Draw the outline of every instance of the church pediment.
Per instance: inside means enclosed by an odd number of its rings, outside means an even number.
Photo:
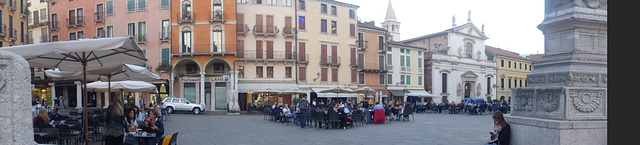
[[[469,23],[460,26],[453,29],[454,32],[461,34],[463,34],[478,38],[484,39],[488,39],[488,37],[482,33],[482,31],[477,28],[473,23],[469,22]]]
[[[477,78],[478,76],[478,75],[471,71],[469,71],[465,72],[463,75],[462,73],[462,78]]]

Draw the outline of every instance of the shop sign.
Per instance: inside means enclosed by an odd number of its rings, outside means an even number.
[[[181,79],[180,77],[180,82],[200,82],[201,78],[197,77],[182,77]],[[225,82],[225,78],[227,77],[207,77],[206,79],[205,77],[205,82]]]

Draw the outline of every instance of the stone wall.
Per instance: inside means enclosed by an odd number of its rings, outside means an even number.
[[[34,144],[33,127],[31,115],[30,72],[29,65],[25,59],[17,54],[5,51],[0,51],[0,144],[10,144],[17,145]]]

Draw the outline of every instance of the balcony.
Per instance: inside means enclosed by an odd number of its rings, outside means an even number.
[[[225,21],[223,13],[224,12],[219,10],[217,11],[211,12],[211,16],[210,17],[209,22],[212,24],[217,22],[224,23]]]
[[[48,37],[49,39],[48,35],[41,35],[40,38],[41,42],[40,40],[40,43],[46,42],[50,42],[49,41]]]
[[[161,42],[169,42],[171,39],[171,32],[159,32],[159,38]]]
[[[358,63],[356,62],[356,58],[354,57],[352,57],[350,61],[350,65],[348,65],[352,68],[358,68]]]
[[[356,40],[357,48],[357,50],[366,50],[368,47],[368,41],[362,40]]]
[[[23,9],[21,13],[21,17],[26,18],[28,18],[29,14],[29,10],[27,9]]]
[[[194,15],[191,11],[182,11],[177,13],[177,17],[179,18],[177,22],[179,23],[177,24],[193,24],[194,22],[194,17],[195,13]]]
[[[104,12],[96,12],[95,14],[94,12],[95,18],[95,20],[94,20],[96,23],[100,22],[104,22],[105,17],[104,13],[105,14]]]
[[[405,72],[407,67],[405,66],[401,66],[400,68],[402,69],[399,71],[404,72]]]
[[[307,64],[309,63],[309,59],[307,58],[309,58],[309,54],[304,54],[306,55],[302,55],[299,57],[298,58],[299,63],[303,64]]]
[[[58,21],[53,20],[53,21],[48,22],[50,23],[49,27],[50,25],[50,30],[54,31],[55,30],[59,30]]]
[[[257,36],[263,36],[265,37],[272,36],[276,37],[274,36],[279,32],[279,28],[278,30],[277,26],[269,25],[254,25],[253,30],[254,35]]]
[[[245,50],[243,51],[239,51],[237,56],[236,54],[236,57],[240,60],[245,60],[266,61],[284,61],[286,62],[291,61],[291,62],[295,61],[295,53],[293,52],[279,51],[267,51]]]
[[[424,69],[422,68],[418,68],[418,74],[424,74]]]
[[[294,27],[289,26],[285,26],[283,29],[283,33],[282,33],[285,38],[293,38],[294,34],[295,36],[295,31],[296,31]]]
[[[171,45],[171,49],[175,49],[179,52],[177,53],[172,53],[172,56],[180,56],[178,57],[189,56],[191,57],[196,56],[211,56],[209,57],[215,56],[236,55],[236,52],[225,52],[226,48],[236,48],[236,45],[232,44],[219,44],[217,45],[221,48],[215,48],[218,46],[211,44],[202,44],[182,45],[178,44],[176,45]]]
[[[15,42],[17,39],[17,34],[18,34],[16,29],[14,27],[13,32],[14,33],[10,33],[10,40],[11,42]]]
[[[358,65],[358,70],[361,72],[386,72],[387,70],[387,65],[378,65],[378,63],[370,62],[372,63],[366,63]]]
[[[236,34],[239,35],[243,36],[248,32],[250,31],[249,27],[245,24],[236,24]]]
[[[68,25],[67,26],[68,28],[73,27],[82,26],[84,25],[84,21],[83,16],[75,16],[77,17],[73,17],[67,18]]]
[[[137,43],[142,43],[146,44],[147,42],[147,35],[145,34],[141,34],[143,35],[137,34],[139,35],[135,35],[134,37]]]
[[[27,34],[24,34],[24,36],[26,39],[27,40],[23,43],[26,44],[33,44],[34,40],[33,42],[33,37]]]
[[[378,48],[378,52],[381,53],[383,53],[387,51],[387,48],[384,47],[384,44],[379,44]]]
[[[329,56],[323,57],[321,55],[320,60],[321,58],[320,63],[320,65],[325,65],[338,66],[340,65],[340,61],[341,57],[338,56],[336,57]]]
[[[407,73],[411,73],[412,69],[411,67],[406,67],[406,71]]]
[[[7,29],[7,25],[6,24],[2,24],[2,29],[0,29],[0,37],[6,37],[7,35],[7,31],[8,33]]]
[[[387,65],[387,71],[388,71],[392,72],[393,70],[393,66],[391,65]]]
[[[12,4],[11,2],[8,7],[9,11],[16,11],[16,4],[18,4],[14,1],[16,0],[14,0]]]

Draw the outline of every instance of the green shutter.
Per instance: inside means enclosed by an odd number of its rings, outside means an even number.
[[[423,67],[422,64],[422,58],[418,58],[418,68],[422,68]]]
[[[392,60],[392,54],[387,54],[387,65],[393,65]]]
[[[161,50],[162,56],[161,61],[163,65],[167,65],[170,64],[169,59],[170,55],[169,50],[169,48],[165,48]]]
[[[406,56],[406,66],[409,67],[410,67],[410,56]]]
[[[392,74],[388,74],[387,81],[388,84],[393,84]]]
[[[401,55],[400,58],[400,66],[405,66],[405,60],[404,56]]]
[[[405,76],[407,77],[406,80],[406,85],[411,85],[411,81],[409,80],[411,80],[411,76],[409,75]]]
[[[422,85],[423,84],[422,77],[423,76],[418,76],[418,85]]]

